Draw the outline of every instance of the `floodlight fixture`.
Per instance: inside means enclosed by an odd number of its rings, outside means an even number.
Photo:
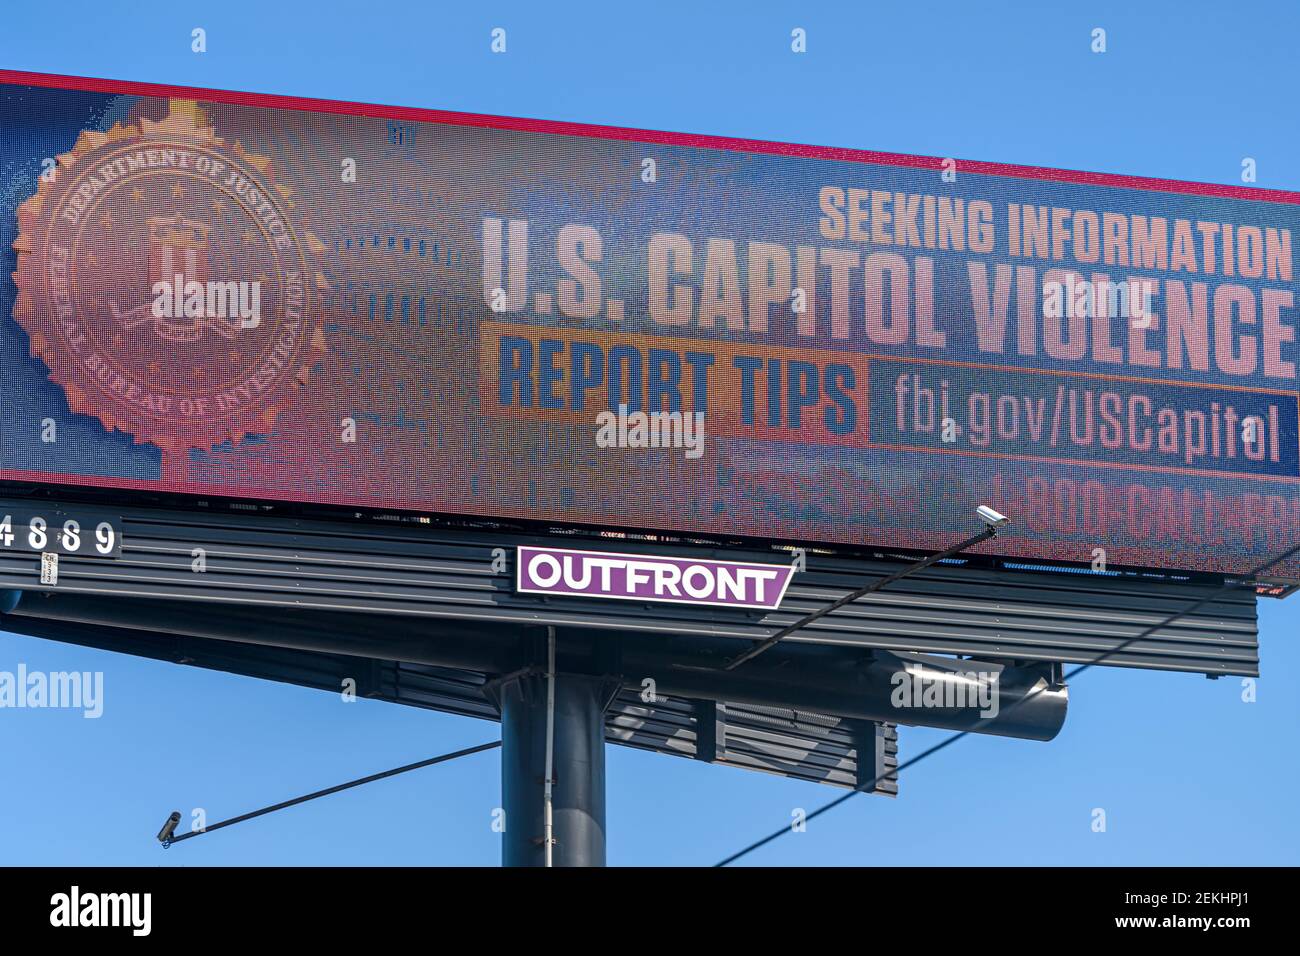
[[[181,813],[178,811],[173,811],[170,815],[157,836],[158,841],[164,845],[164,847],[169,846],[173,841],[175,830],[181,819]]]

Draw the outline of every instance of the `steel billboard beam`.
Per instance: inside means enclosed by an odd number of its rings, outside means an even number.
[[[743,669],[729,672],[701,665],[716,659],[733,642],[632,633],[613,643],[583,629],[557,629],[559,670],[571,673],[621,674],[628,686],[637,687],[648,677],[663,695],[801,709],[855,719],[892,722],[1048,741],[1057,735],[1066,717],[1068,691],[1056,683],[1051,664],[1010,665],[1004,661],[955,660],[931,655],[877,651],[868,656],[852,649],[801,644],[782,645]],[[157,602],[57,594],[23,602],[0,622],[20,633],[24,617],[120,627],[159,633],[456,667],[503,675],[532,664],[520,644],[539,629],[507,631],[498,627],[461,625],[443,636],[437,628],[350,615],[299,616],[287,611],[270,623],[264,615],[226,614],[214,606],[200,617],[184,602]],[[947,681],[955,672],[989,673],[997,716],[985,719],[970,707],[925,706],[900,710],[894,703],[900,674],[915,674],[918,680]]]
[[[123,505],[116,510],[123,532],[120,557],[109,559],[62,557],[56,593],[224,606],[224,614],[256,621],[272,607],[317,615],[322,636],[330,633],[328,611],[387,616],[386,631],[417,642],[426,631],[418,619],[437,619],[440,634],[490,621],[503,627],[544,626],[729,639],[710,667],[871,581],[897,574],[901,564],[881,557],[808,555],[807,569],[795,575],[777,612],[516,594],[509,560],[499,569],[493,556],[526,544],[555,543],[546,535],[387,522],[349,523],[214,508],[206,513]],[[1171,579],[1117,572],[1101,575],[1075,569],[1053,573],[1029,568],[988,568],[971,561],[961,568],[936,564],[820,618],[783,641],[994,659],[1085,663],[1108,651],[1107,665],[1246,676],[1260,673],[1254,593],[1222,593],[1215,581]],[[567,537],[587,548],[695,559],[790,560],[785,552],[695,542]],[[0,588],[42,592],[39,554],[0,551]],[[1125,642],[1191,601],[1213,593],[1214,601],[1131,644]],[[32,502],[0,498],[0,516],[30,506]],[[195,553],[205,555],[204,573],[194,573]]]

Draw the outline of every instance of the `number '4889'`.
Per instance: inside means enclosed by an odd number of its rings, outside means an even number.
[[[92,535],[76,518],[68,518],[59,525],[57,518],[53,524],[41,515],[32,516],[25,523],[6,513],[0,520],[0,547],[44,552],[57,550],[69,554],[97,554],[101,556],[114,555],[119,543],[118,532],[110,521],[101,521],[96,524]]]

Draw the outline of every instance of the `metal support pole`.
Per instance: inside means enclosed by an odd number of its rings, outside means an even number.
[[[547,690],[543,801],[544,805],[544,826],[543,830],[544,864],[548,869],[554,865],[553,847],[554,841],[553,794],[554,766],[555,685],[555,628],[547,627]]]
[[[547,866],[548,848],[554,866],[605,866],[606,798],[604,748],[604,712],[619,684],[606,678],[560,673],[553,676],[533,669],[504,678],[492,691],[501,711],[503,808],[505,812],[505,831],[503,835],[503,866]],[[550,789],[550,821],[553,843],[546,846],[547,810],[548,692],[553,692],[553,741]]]

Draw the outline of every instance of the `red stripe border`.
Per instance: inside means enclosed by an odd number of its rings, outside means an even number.
[[[942,158],[842,148],[585,124],[581,123],[488,115],[412,107],[390,106],[259,93],[209,89],[132,81],[77,77],[0,69],[0,83],[123,95],[190,98],[244,106],[300,110],[317,112],[659,144],[939,170]],[[957,159],[957,170],[967,173],[1277,203],[1300,204],[1300,192],[1017,165]]]

